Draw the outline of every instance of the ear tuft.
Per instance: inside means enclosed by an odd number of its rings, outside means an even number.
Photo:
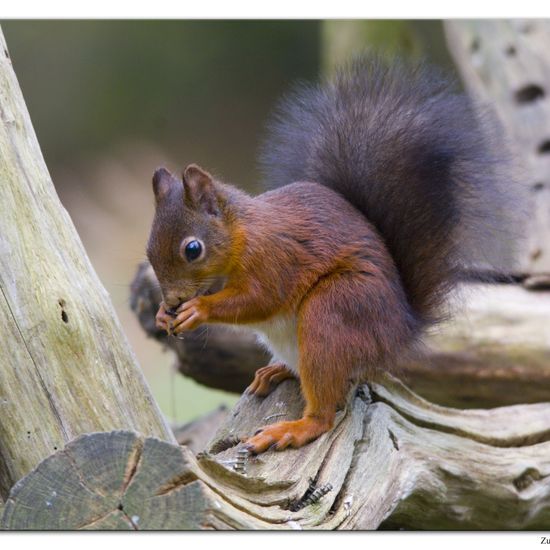
[[[163,167],[157,169],[154,173],[152,181],[153,189],[157,204],[169,194],[172,189],[181,184],[168,170]]]
[[[200,209],[212,215],[219,215],[218,192],[214,181],[211,175],[196,164],[192,164],[187,166],[183,173],[184,185],[184,193],[186,204],[190,207],[196,209]]]
[[[212,176],[208,172],[204,170],[199,166],[195,164],[191,164],[186,167],[183,174],[183,177],[186,183],[190,185],[204,185],[212,182]]]

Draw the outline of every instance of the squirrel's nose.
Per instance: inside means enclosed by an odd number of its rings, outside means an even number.
[[[167,310],[173,310],[175,311],[184,300],[178,293],[164,293],[164,303]]]

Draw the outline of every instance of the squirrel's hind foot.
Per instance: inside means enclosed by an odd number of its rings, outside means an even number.
[[[252,437],[245,441],[245,445],[252,453],[258,454],[272,448],[277,451],[285,449],[288,447],[299,448],[312,441],[328,431],[332,428],[332,422],[322,418],[306,416],[298,420],[279,422],[265,427],[261,429]]]

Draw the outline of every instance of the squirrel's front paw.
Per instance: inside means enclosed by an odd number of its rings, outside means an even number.
[[[167,313],[167,309],[164,302],[161,302],[160,306],[155,318],[156,325],[158,329],[165,330],[169,335],[171,331],[171,324],[173,320],[173,316]]]
[[[208,320],[208,312],[204,301],[199,297],[188,301],[179,306],[176,311],[177,315],[172,322],[172,334],[178,334],[184,331],[193,330]]]

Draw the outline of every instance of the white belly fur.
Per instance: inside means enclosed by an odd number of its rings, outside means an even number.
[[[258,339],[273,355],[273,360],[283,362],[296,374],[298,374],[298,353],[297,330],[297,322],[295,316],[278,316],[266,321],[248,326],[257,334]]]

